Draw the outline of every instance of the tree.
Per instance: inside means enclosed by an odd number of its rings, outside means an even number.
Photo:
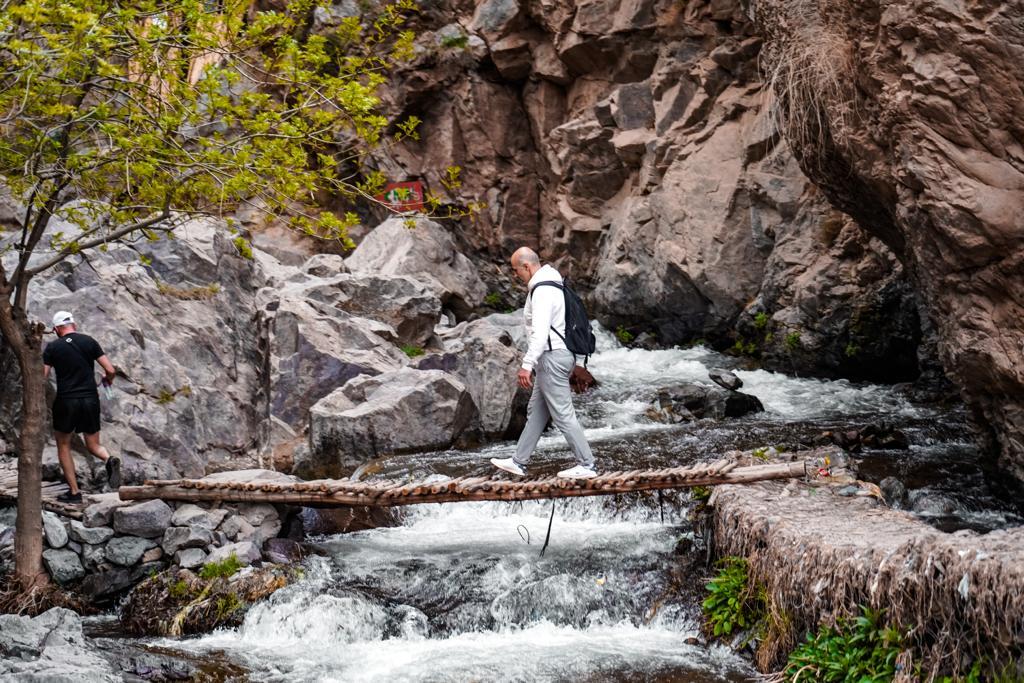
[[[33,278],[86,251],[127,239],[157,239],[195,215],[227,216],[241,204],[253,204],[270,213],[286,216],[295,229],[350,245],[346,229],[359,221],[354,212],[338,216],[315,207],[320,196],[373,197],[385,182],[382,174],[363,171],[362,160],[376,144],[416,135],[416,118],[391,125],[380,113],[377,92],[390,68],[411,53],[413,33],[401,29],[413,0],[390,0],[371,20],[345,19],[331,38],[309,33],[314,0],[294,0],[278,11],[255,11],[246,0],[213,3],[203,0],[0,0],[0,175],[26,210],[0,261],[0,333],[17,360],[22,384],[21,426],[17,444],[19,487],[15,574],[25,588],[43,579],[40,472],[46,410],[40,346],[45,325],[31,321],[27,311],[28,293]],[[250,246],[228,221],[237,247],[244,255]],[[74,227],[63,233],[50,229],[55,216]]]

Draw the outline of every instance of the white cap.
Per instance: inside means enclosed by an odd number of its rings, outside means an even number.
[[[67,311],[58,311],[53,317],[53,327],[55,328],[63,325],[72,324],[75,322],[71,313]]]

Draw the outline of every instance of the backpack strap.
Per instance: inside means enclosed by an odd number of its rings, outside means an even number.
[[[538,287],[547,285],[555,287],[565,292],[564,284],[550,280],[548,281],[542,281],[533,286],[530,290],[529,297],[532,301],[532,296],[534,292]],[[565,344],[565,337],[561,334],[552,326],[549,328],[556,333]],[[553,350],[550,338],[548,334],[548,341],[549,351]],[[574,363],[575,361],[575,354],[574,356]]]
[[[93,362],[88,359],[82,349],[75,344],[73,338],[67,336],[66,338],[62,338],[70,347],[74,349],[86,365],[87,370],[92,371],[93,369]]]

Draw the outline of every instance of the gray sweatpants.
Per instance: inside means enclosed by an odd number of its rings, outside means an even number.
[[[576,416],[572,401],[569,378],[575,364],[573,355],[569,350],[559,349],[544,352],[537,361],[534,385],[527,411],[527,423],[518,441],[515,462],[524,468],[529,462],[540,438],[550,418],[565,438],[574,453],[578,464],[590,468],[594,467],[593,454]]]

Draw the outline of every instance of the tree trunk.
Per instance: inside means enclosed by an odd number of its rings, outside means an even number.
[[[21,374],[22,396],[22,410],[18,443],[18,490],[15,544],[15,574],[24,589],[28,589],[47,580],[42,564],[43,538],[42,526],[41,459],[45,436],[44,425],[46,412],[45,385],[42,372],[41,345],[41,329],[33,329],[23,311],[15,309],[5,297],[0,297],[0,330],[16,357]]]

